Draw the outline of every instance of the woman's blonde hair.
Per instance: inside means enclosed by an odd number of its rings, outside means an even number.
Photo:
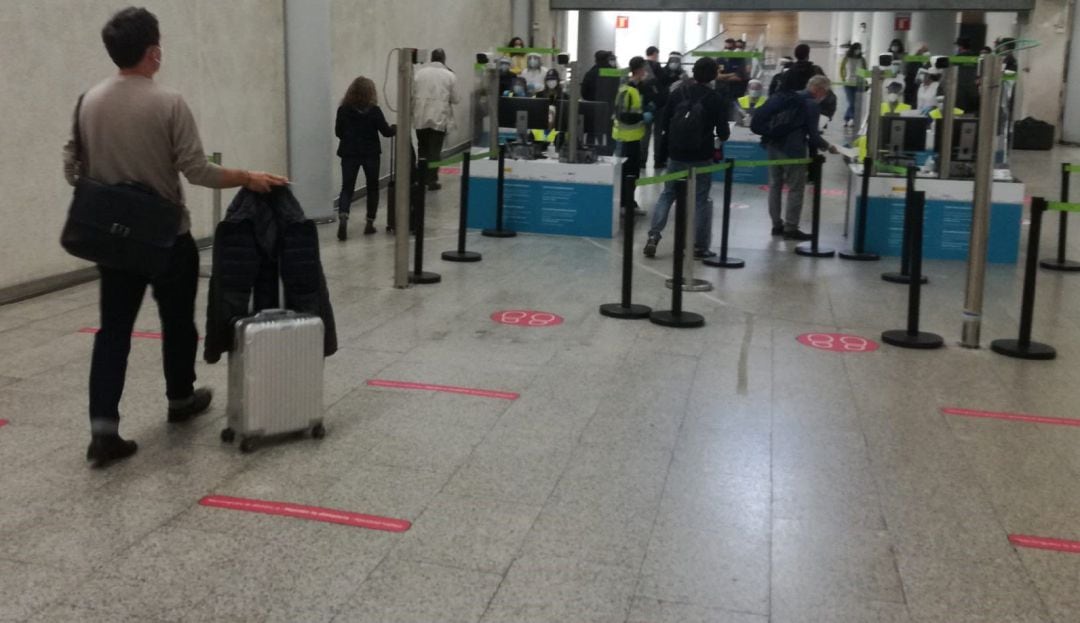
[[[372,80],[363,76],[359,76],[350,85],[341,103],[342,106],[349,106],[363,110],[371,107],[377,104],[377,96],[375,84]]]

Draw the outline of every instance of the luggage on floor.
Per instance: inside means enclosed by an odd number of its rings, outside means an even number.
[[[323,406],[324,326],[319,316],[283,310],[267,310],[236,322],[233,350],[229,353],[228,380],[227,428],[221,432],[222,441],[229,443],[239,436],[241,452],[251,452],[258,438],[310,430],[313,438],[322,438],[325,433],[322,421]]]
[[[1055,125],[1030,117],[1015,122],[1012,148],[1019,150],[1049,150],[1053,148],[1055,135]]]

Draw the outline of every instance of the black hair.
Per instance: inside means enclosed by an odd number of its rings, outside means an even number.
[[[852,42],[848,48],[846,55],[848,57],[854,58],[861,52],[862,48],[861,44],[858,42]]]
[[[961,37],[956,40],[956,45],[962,49],[966,50],[971,48],[972,44],[970,37]]]
[[[716,79],[718,70],[717,62],[712,57],[701,57],[695,63],[692,72],[693,78],[700,83],[707,83]]]
[[[800,44],[795,47],[794,51],[794,55],[796,60],[809,60],[810,52],[810,46],[806,44]]]
[[[445,63],[446,59],[446,55],[444,50],[440,48],[437,48],[431,51],[430,58],[431,62],[436,62]]]
[[[556,69],[553,68],[548,70],[545,76],[545,81],[553,79],[561,81],[559,73]]]
[[[103,42],[110,57],[119,68],[128,69],[138,65],[149,48],[160,44],[160,34],[158,20],[153,14],[144,8],[128,7],[115,14],[104,26],[101,34]]]
[[[646,50],[645,55],[648,56],[659,54],[659,49],[655,46],[649,46]]]
[[[646,62],[644,58],[639,56],[635,56],[630,59],[629,64],[629,68],[632,72],[642,68],[646,66]]]
[[[612,53],[608,51],[604,50],[598,50],[594,54],[594,58],[595,62],[599,65],[607,64],[609,60]]]
[[[900,39],[893,39],[889,47],[890,52],[894,46],[898,46],[899,50],[898,54],[905,54],[905,47],[903,43]]]
[[[524,46],[524,40],[520,37],[514,36],[509,42],[507,47],[515,47],[515,42],[520,42],[523,48]]]
[[[980,49],[980,53],[993,53],[993,49],[988,46],[984,46]]]

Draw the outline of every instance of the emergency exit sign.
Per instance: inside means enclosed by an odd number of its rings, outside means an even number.
[[[894,23],[894,31],[910,31],[911,27],[911,13],[896,13]]]
[[[629,21],[629,16],[617,16],[616,21],[616,29],[628,29]]]

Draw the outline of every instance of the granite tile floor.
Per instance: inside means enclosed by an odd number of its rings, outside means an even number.
[[[157,341],[135,340],[123,406],[123,432],[141,444],[134,459],[99,472],[84,465],[88,360],[92,337],[77,330],[98,325],[94,283],[0,308],[0,420],[0,536],[0,621],[403,621],[1015,622],[1080,621],[1080,554],[1013,548],[1009,533],[1080,540],[1080,428],[945,416],[943,406],[1077,418],[1076,366],[1080,358],[1080,276],[1040,272],[1035,335],[1060,349],[1054,362],[1022,362],[958,347],[965,265],[928,260],[922,325],[947,339],[946,349],[919,353],[883,346],[874,352],[841,354],[810,349],[795,340],[806,332],[847,332],[875,340],[882,330],[903,327],[907,290],[879,279],[897,260],[869,264],[797,257],[790,244],[770,237],[762,190],[738,185],[731,229],[732,253],[748,261],[744,270],[695,269],[715,290],[685,295],[685,308],[705,315],[705,328],[682,331],[600,317],[596,306],[619,299],[620,241],[528,235],[501,241],[469,234],[469,246],[485,255],[481,264],[445,264],[437,254],[454,246],[458,180],[447,175],[442,192],[429,194],[428,269],[442,273],[441,285],[392,289],[393,240],[381,232],[340,243],[323,227],[323,255],[342,340],[340,353],[326,361],[327,438],[274,444],[247,456],[217,440],[224,416],[225,365],[198,365],[199,378],[219,391],[212,412],[188,426],[166,426]],[[409,532],[393,533],[203,507],[197,501],[210,493],[322,506],[412,521]],[[1020,267],[993,266],[988,270],[984,340],[1015,335],[1019,309]],[[665,238],[654,261],[640,256],[646,225],[637,224],[635,299],[661,310],[670,304],[671,235]],[[1080,161],[1080,150],[1063,148],[1047,153],[1015,153],[1013,165],[1033,195],[1057,193],[1059,161]],[[520,394],[516,400],[367,386],[369,378],[460,386]],[[504,309],[534,309],[563,316],[562,325],[533,328],[495,324],[489,316]],[[823,244],[841,248],[844,199],[829,192],[824,199]],[[845,188],[845,170],[835,158],[827,164],[826,188]],[[136,328],[157,331],[157,314],[148,298]],[[639,202],[650,208],[657,191],[643,188]],[[1055,238],[1057,219],[1047,219],[1045,245]]]

